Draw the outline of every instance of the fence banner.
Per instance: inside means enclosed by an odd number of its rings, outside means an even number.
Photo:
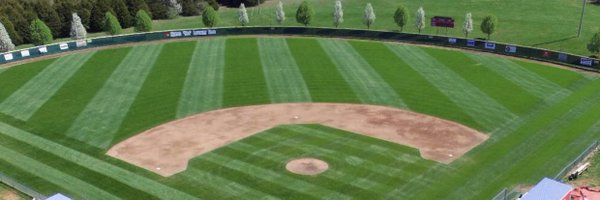
[[[20,52],[22,58],[23,57],[29,57],[30,55],[30,54],[29,50],[24,50]]]

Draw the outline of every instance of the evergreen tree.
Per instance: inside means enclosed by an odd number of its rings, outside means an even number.
[[[134,30],[136,32],[147,32],[152,30],[152,21],[149,15],[142,9],[140,9],[136,14]]]
[[[249,19],[248,16],[247,11],[244,4],[242,3],[241,2],[238,13],[239,15],[239,21],[242,26],[244,26],[249,23]]]
[[[78,4],[77,6],[74,0],[63,0],[61,1],[56,1],[53,6],[60,18],[62,22],[63,22],[60,29],[60,36],[58,37],[63,37],[70,36],[72,23],[64,23],[65,22],[72,22],[72,13],[77,13],[78,9]]]
[[[106,12],[109,12],[114,13],[110,5],[110,0],[97,0],[91,12],[90,23],[90,31],[95,32],[99,32],[104,30],[105,26],[105,20]]]
[[[61,19],[53,7],[49,2],[50,1],[41,0],[39,1],[35,1],[35,3],[33,3],[33,7],[38,18],[45,22],[52,32],[53,37],[58,37],[61,35],[62,25]]]
[[[151,15],[150,9],[146,1],[142,0],[126,0],[127,5],[130,14],[136,13],[136,17],[139,10],[144,10],[148,16],[152,16]]]
[[[197,5],[196,0],[181,0],[182,11],[182,15],[185,16],[195,16],[199,15],[200,11]]]
[[[371,25],[375,22],[376,17],[374,11],[374,10],[370,3],[366,3],[368,4],[366,5],[363,17],[363,22],[370,30]]]
[[[399,28],[400,26],[400,32],[402,32],[404,27],[407,23],[408,21],[408,17],[409,17],[407,8],[401,5],[399,5],[394,14],[394,21]]]
[[[0,24],[0,52],[4,52],[13,50],[15,47],[15,46],[12,42],[8,33],[5,27],[1,22]]]
[[[202,20],[204,25],[208,27],[214,27],[218,22],[218,18],[217,13],[211,6],[205,8],[203,13],[202,16]]]
[[[87,32],[81,21],[80,17],[76,14],[78,13],[72,13],[72,20],[71,24],[70,37],[75,40],[78,40],[85,39],[87,35]]]
[[[40,19],[37,19],[33,20],[30,26],[31,41],[35,46],[39,45],[48,44],[52,42],[53,41],[53,37],[51,31],[47,25],[41,20]]]
[[[119,23],[118,19],[110,12],[106,12],[105,15],[105,21],[104,25],[105,25],[104,31],[108,34],[110,35],[114,35],[121,34],[122,32],[122,28]]]
[[[343,18],[343,11],[342,4],[340,0],[336,0],[335,3],[333,15],[333,23],[336,28],[339,27],[340,24],[343,23],[344,19]]]
[[[123,28],[128,28],[132,26],[133,24],[133,18],[126,5],[124,1],[125,0],[113,0],[112,8],[116,14],[116,16]]]
[[[30,42],[30,22],[26,16],[25,9],[20,5],[18,0],[2,0],[2,6],[0,6],[0,15],[4,15],[12,24],[17,34],[15,37],[12,37],[12,40],[15,45],[18,45]],[[4,24],[7,26],[7,23]]]
[[[296,21],[299,23],[304,24],[302,25],[307,26],[311,23],[312,17],[312,16],[314,13],[307,1],[303,1],[299,6],[296,13]]]
[[[168,19],[169,16],[168,15],[169,8],[167,2],[164,2],[167,0],[147,0],[147,3],[150,9],[152,15],[151,15],[153,19]]]
[[[600,31],[599,33],[595,33],[591,39],[587,46],[587,49],[596,56],[600,53]]]

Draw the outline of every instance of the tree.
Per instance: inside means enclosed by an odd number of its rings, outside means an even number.
[[[400,27],[400,32],[404,31],[403,30],[403,27],[407,24],[409,16],[408,17],[408,12],[407,8],[402,5],[399,5],[394,14],[394,21],[396,24],[396,25]]]
[[[279,25],[281,25],[286,18],[285,17],[285,13],[283,7],[283,3],[280,1],[279,1],[276,7],[276,20]]]
[[[11,39],[5,27],[1,22],[0,24],[0,52],[4,52],[13,50],[15,47],[15,45],[13,44]]]
[[[205,8],[203,13],[202,16],[202,20],[204,25],[208,27],[212,27],[216,25],[218,22],[218,17],[216,12],[211,6]]]
[[[110,12],[106,12],[105,15],[105,26],[104,30],[107,34],[111,35],[115,35],[123,33],[122,32],[122,28],[117,18]]]
[[[425,12],[423,8],[421,6],[417,11],[415,20],[416,18],[415,24],[417,29],[420,34],[423,28],[424,29],[426,24],[425,23]]]
[[[137,32],[147,32],[152,30],[152,21],[149,15],[143,9],[139,9],[136,14],[135,21],[134,31]]]
[[[239,9],[239,21],[242,26],[244,26],[249,23],[249,20],[246,8],[245,7],[244,3],[241,3]]]
[[[112,7],[120,23],[123,28],[128,28],[132,26],[133,24],[133,18],[126,5],[124,1],[122,0],[113,0],[113,5]]]
[[[169,19],[173,19],[177,17],[178,16],[182,13],[182,7],[180,3],[175,0],[169,0],[167,1],[168,5],[168,13],[167,11],[168,17]]]
[[[152,16],[151,15],[150,9],[146,1],[142,0],[126,0],[127,6],[130,14],[136,13],[136,17],[139,10],[144,10],[148,16]]]
[[[181,0],[182,12],[181,14],[184,16],[195,16],[199,15],[200,11],[197,5],[196,0]]]
[[[154,19],[168,19],[169,16],[168,15],[169,9],[168,2],[164,2],[169,0],[146,0],[149,7],[150,8],[151,16]]]
[[[12,38],[11,43],[15,44],[15,42],[13,42],[15,37],[19,37],[20,38],[18,34],[15,30],[13,25],[10,20],[7,19],[9,18],[2,16],[0,16],[0,23],[3,24],[5,30],[6,30],[9,37],[10,38]]]
[[[489,15],[490,16],[486,16],[483,20],[480,28],[483,33],[487,34],[488,41],[490,39],[490,35],[494,33],[498,22],[495,16]]]
[[[34,10],[37,15],[38,18],[45,22],[52,32],[53,37],[59,37],[61,33],[62,24],[61,19],[49,1],[34,1],[33,6]]]
[[[106,12],[109,12],[114,13],[110,5],[110,0],[97,0],[96,3],[91,11],[90,24],[90,31],[93,32],[99,32],[104,30],[105,26],[104,22],[106,21],[105,16]]]
[[[343,23],[344,19],[343,18],[343,11],[342,4],[340,0],[336,0],[334,8],[333,17],[333,23],[336,28],[339,27],[340,24]]]
[[[72,20],[71,24],[70,37],[75,40],[78,40],[85,39],[87,34],[86,30],[82,23],[80,17],[76,14],[78,13],[72,13]]]
[[[48,44],[52,42],[53,41],[53,37],[51,31],[47,25],[41,20],[40,19],[36,19],[34,20],[33,20],[30,26],[31,40],[32,43],[37,46],[38,45]]]
[[[214,7],[212,8],[216,11],[219,10],[219,3],[215,0],[205,0],[205,4],[206,2],[209,6]],[[204,8],[203,8],[199,10],[204,10]]]
[[[592,53],[595,55],[598,55],[600,52],[600,32],[596,33],[595,33],[588,44],[587,45],[587,49]]]
[[[471,13],[467,13],[465,17],[465,20],[463,26],[463,31],[465,34],[465,38],[467,38],[469,33],[472,32],[473,28],[473,24],[472,17]]]
[[[3,0],[0,8],[0,15],[4,15],[6,20],[2,21],[2,22],[10,35],[10,29],[9,25],[6,21],[10,21],[16,34],[11,36],[12,40],[15,45],[18,45],[30,42],[30,22],[25,15],[25,11],[21,4],[20,4],[18,0]]]
[[[303,1],[298,8],[296,14],[296,20],[297,22],[302,24],[305,26],[309,25],[311,23],[312,15],[315,13],[309,5],[307,1]]]
[[[370,26],[374,23],[376,18],[373,8],[370,3],[367,3],[366,7],[365,8],[363,19],[363,23],[370,29]]]

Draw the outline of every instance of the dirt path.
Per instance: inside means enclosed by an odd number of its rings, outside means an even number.
[[[317,123],[417,148],[425,159],[435,160],[444,163],[450,163],[487,139],[487,135],[457,123],[421,114],[389,107],[368,105],[350,104],[316,103],[292,103],[249,106],[224,109],[203,113],[161,125],[130,138],[112,147],[106,154],[157,173],[163,176],[169,176],[185,170],[189,160],[202,154],[281,124],[302,124]]]

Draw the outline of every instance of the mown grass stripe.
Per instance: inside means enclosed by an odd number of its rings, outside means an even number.
[[[2,89],[0,89],[0,102],[2,102],[8,97],[20,88],[43,70],[49,65],[56,61],[58,59],[51,59],[47,60],[43,60],[38,62],[29,63],[9,68],[4,70],[4,72],[0,76],[0,86],[2,86]]]
[[[223,87],[223,71],[225,59],[225,39],[220,38],[218,39],[204,40],[198,41],[191,61],[188,70],[177,111],[177,118],[181,118],[187,116],[197,113],[216,109],[222,107]]]
[[[49,99],[62,87],[64,83],[68,81],[70,77],[78,71],[81,66],[83,66],[86,61],[93,56],[95,52],[89,52],[91,53],[75,54],[59,58],[58,60],[47,67],[36,76],[0,104],[0,111],[21,120],[26,121]]]
[[[386,44],[394,53],[422,75],[443,92],[456,104],[483,126],[485,131],[489,131],[496,127],[500,124],[516,117],[512,112],[505,107],[457,74],[418,47],[404,45]]]
[[[369,63],[360,56],[347,41],[326,39],[320,39],[319,42],[329,57],[337,67],[339,72],[346,80],[353,89],[354,93],[365,103],[394,106],[396,107],[403,108],[407,107],[406,105],[393,88],[389,86],[369,64]]]
[[[46,196],[49,194],[53,194],[57,191],[60,191],[64,194],[72,197],[76,197],[75,193],[60,186],[50,182],[33,174],[28,172],[13,164],[5,160],[0,159],[0,166],[3,166],[0,170],[0,174],[8,176],[12,179],[17,181],[22,184],[31,188],[35,188],[35,190],[41,194]]]
[[[166,43],[151,69],[136,97],[129,109],[121,124],[121,128],[109,138],[109,143],[105,147],[115,144],[133,135],[141,132],[162,123],[170,121],[176,118],[178,103],[185,80],[181,78],[186,76],[193,51],[195,47],[196,42],[178,42],[174,43]],[[100,141],[104,144],[107,141]]]
[[[459,107],[437,88],[431,83],[397,56],[388,48],[382,43],[378,42],[354,41],[349,41],[352,45],[383,79],[399,94],[410,109],[416,112],[427,114],[454,121],[476,129],[481,129],[481,126],[469,115]]]
[[[286,39],[290,51],[294,59],[300,70],[310,92],[312,101],[317,102],[335,102],[360,103],[360,100],[352,90],[352,89],[339,72],[334,64],[324,51],[320,44],[315,39],[295,38]]]
[[[229,38],[226,42],[224,76],[223,101],[223,107],[232,107],[246,105],[265,104],[270,102],[269,95],[258,51],[256,39],[252,38]]]
[[[548,80],[553,82],[563,87],[569,87],[573,83],[579,80],[584,79],[594,79],[598,77],[594,75],[583,74],[574,70],[567,70],[560,68],[532,62],[533,61],[512,60],[512,62],[517,64],[521,66],[529,71],[534,73],[541,77],[543,77]]]
[[[137,94],[141,88],[144,81],[151,69],[163,45],[147,45],[134,47],[112,74],[101,89],[78,116],[67,132],[66,135],[100,148],[106,148],[110,143],[114,134],[119,128],[123,119],[126,115]]]
[[[229,198],[248,199],[279,199],[275,197],[263,192],[236,182],[228,180],[222,177],[218,176],[214,174],[209,171],[205,171],[201,169],[190,167],[183,173],[181,175],[201,183],[208,183],[212,186],[211,191],[217,191],[222,194],[227,196],[220,196],[217,198],[231,199]],[[202,187],[207,187],[203,185]]]
[[[66,137],[64,134],[69,128],[79,113],[84,109],[87,104],[102,87],[105,82],[111,74],[131,49],[132,48],[123,48],[117,49],[100,50],[92,57],[70,79],[29,119],[28,123],[42,131],[43,134],[51,134],[49,135],[44,135],[48,138],[62,138]]]
[[[507,59],[501,58],[497,58],[486,55],[475,54],[471,53],[464,53],[462,54],[482,64],[482,66],[494,71],[509,80],[518,85],[530,93],[540,98],[543,98],[556,92],[563,92],[569,94],[571,92],[554,83],[538,75]]]
[[[519,85],[516,84],[499,74],[495,71],[486,67],[482,67],[481,64],[471,59],[461,52],[448,52],[447,50],[432,48],[424,48],[423,50],[444,65],[490,97],[494,99],[499,103],[517,115],[528,113],[537,103],[538,105],[543,97],[538,97],[530,93]]]
[[[100,173],[117,180],[141,191],[143,191],[162,199],[198,199],[187,194],[152,180],[116,166],[94,157],[72,149],[26,131],[21,130],[5,123],[0,122],[0,134],[2,134],[27,144],[38,147],[42,150],[62,158],[71,162],[75,162],[84,167],[88,168],[93,171]]]
[[[49,182],[56,184],[56,185],[67,186],[87,199],[91,198],[104,199],[119,199],[119,198],[103,190],[81,180],[64,173],[57,169],[48,166],[34,159],[0,145],[0,158],[14,165],[27,172],[35,175]]]
[[[267,83],[272,104],[273,103],[296,102],[310,102],[311,100],[310,93],[291,53],[284,38],[258,38],[258,44],[261,60]]]

